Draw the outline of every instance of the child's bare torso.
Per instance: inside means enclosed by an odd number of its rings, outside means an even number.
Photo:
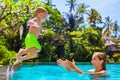
[[[34,19],[29,20],[28,24],[30,25],[29,32],[29,33],[34,34],[37,38],[39,36],[41,27],[39,24],[39,20],[36,18],[32,18]]]

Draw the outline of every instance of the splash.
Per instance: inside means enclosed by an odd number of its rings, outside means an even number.
[[[17,58],[13,57],[12,57],[9,62],[8,68],[7,69],[7,73],[6,74],[7,80],[9,80],[9,78],[13,76],[14,72],[14,68],[13,70],[14,65],[12,64],[12,60]]]

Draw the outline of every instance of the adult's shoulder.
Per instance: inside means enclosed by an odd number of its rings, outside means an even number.
[[[93,69],[91,69],[87,71],[91,74],[100,74],[108,72],[105,70],[103,70],[99,72],[95,72],[95,70]]]

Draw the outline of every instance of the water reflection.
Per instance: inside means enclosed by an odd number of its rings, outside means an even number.
[[[106,73],[108,72],[104,73],[99,73],[93,74],[89,74],[90,78],[90,80],[108,80],[109,76],[110,75]]]

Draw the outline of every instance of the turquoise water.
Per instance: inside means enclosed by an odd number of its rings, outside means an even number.
[[[16,71],[15,72],[11,78],[9,79],[12,80],[120,80],[120,73],[119,68],[120,70],[120,64],[107,64],[107,68],[108,72],[102,76],[98,75],[96,78],[96,75],[91,75],[88,73],[87,72],[83,74],[79,74],[73,71],[71,72],[66,71],[63,67],[56,65],[44,65],[46,64],[42,65],[41,64],[39,65],[23,65]],[[90,64],[83,64],[85,65],[80,64],[76,66],[78,67],[78,68],[84,71],[86,71],[90,69],[94,69],[92,65]]]

